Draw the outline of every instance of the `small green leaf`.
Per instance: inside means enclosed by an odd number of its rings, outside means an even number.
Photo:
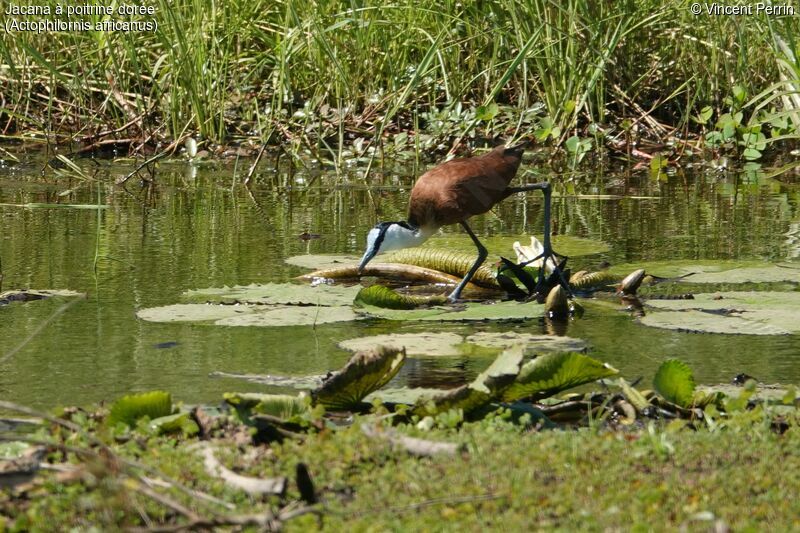
[[[495,103],[490,103],[492,104],[479,106],[476,110],[476,119],[483,121],[489,121],[493,119],[499,112],[499,106]]]
[[[761,152],[753,148],[748,148],[743,151],[743,156],[748,160],[756,160],[760,159],[762,155]]]
[[[713,114],[713,110],[711,106],[706,106],[702,108],[699,114],[693,118],[696,123],[704,125],[707,124]]]
[[[657,371],[653,382],[655,390],[665,399],[681,407],[687,408],[692,406],[695,387],[695,383],[692,371],[686,364],[679,360],[675,359],[670,359],[663,362]]]

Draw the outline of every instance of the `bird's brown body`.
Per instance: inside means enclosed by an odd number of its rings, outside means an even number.
[[[509,148],[499,146],[484,155],[469,158],[455,159],[435,167],[421,176],[416,183],[411,193],[408,222],[414,226],[424,228],[435,228],[461,222],[473,216],[485,213],[511,193],[508,188],[520,165],[524,148],[520,146]]]

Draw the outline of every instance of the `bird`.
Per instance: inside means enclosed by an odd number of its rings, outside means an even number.
[[[478,255],[470,270],[447,297],[450,302],[458,301],[464,288],[487,257],[488,252],[467,223],[470,217],[486,213],[494,206],[511,195],[523,191],[542,190],[545,196],[544,219],[543,256],[548,259],[554,256],[550,240],[550,208],[551,188],[549,182],[545,182],[513,187],[509,185],[519,169],[524,151],[529,143],[526,141],[509,147],[502,144],[482,155],[451,160],[434,167],[419,177],[411,192],[409,203],[407,221],[389,222],[380,222],[368,232],[366,248],[358,267],[359,275],[377,254],[421,245],[444,225],[461,224],[477,248]]]

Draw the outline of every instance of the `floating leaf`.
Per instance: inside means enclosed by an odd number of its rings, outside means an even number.
[[[608,365],[582,354],[573,352],[563,352],[543,355],[530,361],[523,366],[515,383],[506,390],[503,396],[504,401],[513,401],[525,398],[541,399],[550,396],[567,389],[617,374],[619,371]]]
[[[417,307],[430,304],[439,305],[447,303],[447,299],[443,296],[425,297],[402,295],[390,288],[379,285],[371,285],[373,286],[363,288],[358,292],[353,303],[360,306],[366,305],[389,309],[414,309]]]
[[[406,349],[407,356],[453,356],[492,353],[496,353],[516,345],[521,345],[526,355],[558,351],[579,351],[587,349],[585,341],[579,339],[549,335],[538,335],[513,332],[480,332],[466,337],[450,332],[430,332],[387,334],[346,340],[339,343],[340,348],[355,352],[383,345]]]
[[[726,292],[697,294],[692,300],[651,300],[647,302],[650,307],[656,309],[640,319],[640,323],[648,326],[692,332],[763,335],[778,335],[794,333],[800,333],[800,292],[786,292],[764,291],[754,292],[732,291]]]
[[[537,354],[544,352],[579,351],[586,351],[586,341],[570,337],[549,335],[538,335],[508,331],[506,332],[479,332],[469,336],[464,341],[469,344],[474,344],[485,347],[504,349],[518,344],[523,346],[526,355]]]
[[[75,291],[63,289],[57,290],[42,290],[27,289],[23,290],[13,290],[0,293],[0,303],[20,302],[24,302],[44,299],[57,296],[64,297],[85,297],[85,293],[80,293]]]
[[[468,303],[460,306],[444,307],[436,307],[412,310],[394,310],[378,308],[373,306],[365,306],[357,311],[370,316],[392,320],[402,320],[406,321],[419,320],[450,321],[517,320],[535,318],[542,316],[542,307],[534,303],[524,303],[512,301],[502,302]]]
[[[113,427],[121,423],[131,427],[135,426],[137,421],[143,417],[147,417],[152,420],[172,414],[172,402],[170,393],[162,391],[152,391],[142,393],[127,395],[119,399],[111,406],[107,421],[108,425]]]
[[[319,307],[311,306],[275,306],[275,307],[249,314],[244,314],[219,320],[214,324],[222,326],[269,326],[273,327],[284,326],[308,326],[339,322],[353,321],[361,318],[348,306]]]
[[[359,351],[369,349],[380,345],[393,347],[397,349],[405,349],[407,355],[441,356],[455,356],[463,354],[459,347],[464,340],[462,336],[454,333],[444,333],[424,332],[420,333],[392,334],[380,335],[347,340],[339,343],[340,348],[352,351]]]
[[[240,286],[191,290],[185,292],[184,296],[194,301],[213,302],[233,302],[253,304],[280,304],[333,306],[350,305],[361,287],[357,286],[346,286],[338,284],[322,284],[314,286],[307,283],[303,284],[291,283],[269,283],[267,284],[254,284],[246,286]]]
[[[138,310],[135,315],[142,320],[153,322],[210,322],[241,315],[256,312],[259,308],[243,305],[187,304],[174,304],[158,307]]]
[[[622,277],[634,270],[642,268],[651,274],[663,277],[677,277],[691,274],[682,281],[693,283],[726,284],[743,283],[800,282],[800,265],[794,264],[772,264],[759,261],[735,261],[731,260],[709,261],[677,260],[679,261],[659,261],[613,265],[609,271]]]
[[[461,251],[440,247],[432,248],[416,247],[394,252],[381,257],[381,261],[388,263],[403,263],[432,269],[452,275],[459,278],[463,278],[473,265],[476,259],[475,249],[468,251]],[[470,282],[486,287],[493,288],[497,287],[497,283],[493,269],[484,264],[479,267]]]
[[[691,407],[695,388],[695,383],[692,371],[686,364],[679,360],[675,359],[669,359],[661,364],[657,371],[653,382],[655,390],[666,400],[679,406],[685,408]]]
[[[154,322],[209,322],[215,325],[228,326],[294,326],[315,325],[327,323],[357,320],[362,317],[355,314],[350,306],[334,306],[328,307],[293,305],[251,305],[191,304],[175,304],[166,306],[139,310],[136,314],[139,319]]]
[[[333,373],[319,388],[311,393],[316,403],[324,405],[327,409],[336,410],[345,410],[353,408],[359,405],[365,396],[380,388],[391,380],[401,368],[405,360],[405,351],[394,348],[381,347],[372,350],[360,352],[354,355],[341,371]]]

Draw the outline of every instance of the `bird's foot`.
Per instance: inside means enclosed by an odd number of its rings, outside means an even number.
[[[557,253],[551,249],[545,249],[541,255],[523,264],[523,266],[539,259],[542,259],[536,286],[531,296],[538,300],[542,300],[547,297],[551,289],[557,285],[561,285],[566,291],[569,296],[573,296],[569,283],[569,270],[565,268],[568,258]],[[549,262],[552,265],[550,275],[547,274],[547,266]],[[559,262],[559,256],[562,260]]]

